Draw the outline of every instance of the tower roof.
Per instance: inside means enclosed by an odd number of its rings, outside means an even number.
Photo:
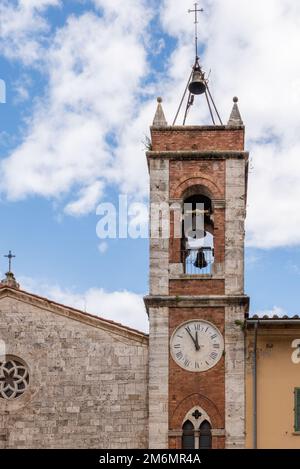
[[[157,107],[153,122],[153,126],[156,127],[165,127],[168,125],[166,120],[162,106],[162,99],[163,98],[159,97],[157,99]]]
[[[238,106],[238,99],[239,98],[235,97],[233,99],[234,104],[228,121],[228,125],[231,126],[239,126],[243,125],[243,123],[240,112]]]

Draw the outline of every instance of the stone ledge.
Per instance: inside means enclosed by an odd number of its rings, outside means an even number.
[[[150,126],[150,129],[156,131],[173,132],[185,130],[183,131],[208,131],[206,130],[217,132],[215,131],[234,130],[244,130],[246,126],[242,125],[238,126],[224,125],[191,125],[193,126],[188,125],[182,126],[184,125],[176,125],[172,126],[171,125],[167,126],[159,126],[161,127],[154,126]]]
[[[228,159],[248,159],[249,155],[249,152],[243,151],[219,151],[214,150],[208,151],[199,151],[195,150],[179,151],[171,151],[147,151],[146,153],[147,159],[155,158],[174,159],[180,159],[185,160],[190,159],[194,160],[199,159],[219,159],[223,160]]]
[[[225,278],[224,276],[212,275],[208,274],[200,275],[195,275],[181,274],[177,276],[175,275],[169,275],[169,280],[204,280],[202,281],[209,280],[225,280]]]
[[[186,296],[169,296],[149,295],[144,297],[144,302],[148,312],[148,307],[159,307],[157,308],[166,307],[174,308],[179,307],[216,307],[235,306],[244,306],[248,311],[249,305],[249,297],[245,295],[204,295],[198,296],[194,295]]]

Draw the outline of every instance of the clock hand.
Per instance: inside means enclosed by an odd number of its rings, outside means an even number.
[[[187,331],[191,338],[195,346],[196,350],[199,350],[200,349],[199,345],[197,345],[196,341],[192,335],[189,329],[187,328],[184,329]]]
[[[198,340],[198,331],[196,331],[196,335],[195,346],[197,351],[201,350],[200,349],[200,346]]]

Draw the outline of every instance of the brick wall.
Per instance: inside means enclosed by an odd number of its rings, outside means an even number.
[[[182,279],[178,280],[174,279],[169,281],[169,294],[174,296],[179,295],[223,295],[225,291],[225,281],[217,279]]]
[[[151,129],[152,141],[152,151],[182,151],[187,150],[210,151],[239,151],[244,149],[244,128],[229,129],[222,126],[204,127],[170,127],[163,129]]]
[[[186,413],[195,405],[199,405],[203,407],[211,419],[213,428],[224,428],[225,424],[224,414],[225,404],[225,385],[224,358],[213,368],[205,372],[199,373],[192,373],[184,370],[175,363],[171,356],[169,356],[169,413],[170,417],[169,426],[170,430],[180,430]],[[169,323],[169,333],[170,337],[176,328],[184,321],[199,318],[214,323],[223,334],[224,332],[224,308],[170,308]]]

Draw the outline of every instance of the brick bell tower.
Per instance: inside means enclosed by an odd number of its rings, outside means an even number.
[[[151,130],[151,149],[147,154],[150,177],[150,204],[170,207],[170,236],[162,236],[163,229],[154,227],[154,211],[151,207],[150,218],[151,233],[150,246],[150,293],[145,299],[150,325],[149,366],[149,448],[243,448],[245,435],[245,384],[244,337],[243,326],[249,305],[249,299],[244,293],[244,224],[246,212],[248,153],[244,151],[244,127],[235,97],[233,108],[227,125],[217,124],[211,113],[214,125],[167,125],[160,98]],[[189,93],[184,122],[189,108],[194,100],[193,95],[203,94],[212,99],[197,56],[188,87]],[[203,230],[184,229],[181,237],[175,236],[175,206],[182,211],[181,220],[185,219],[186,213],[183,208],[187,203],[193,218],[197,210],[202,213]],[[163,224],[166,213],[164,209],[160,218]],[[209,111],[216,109],[213,100]]]

